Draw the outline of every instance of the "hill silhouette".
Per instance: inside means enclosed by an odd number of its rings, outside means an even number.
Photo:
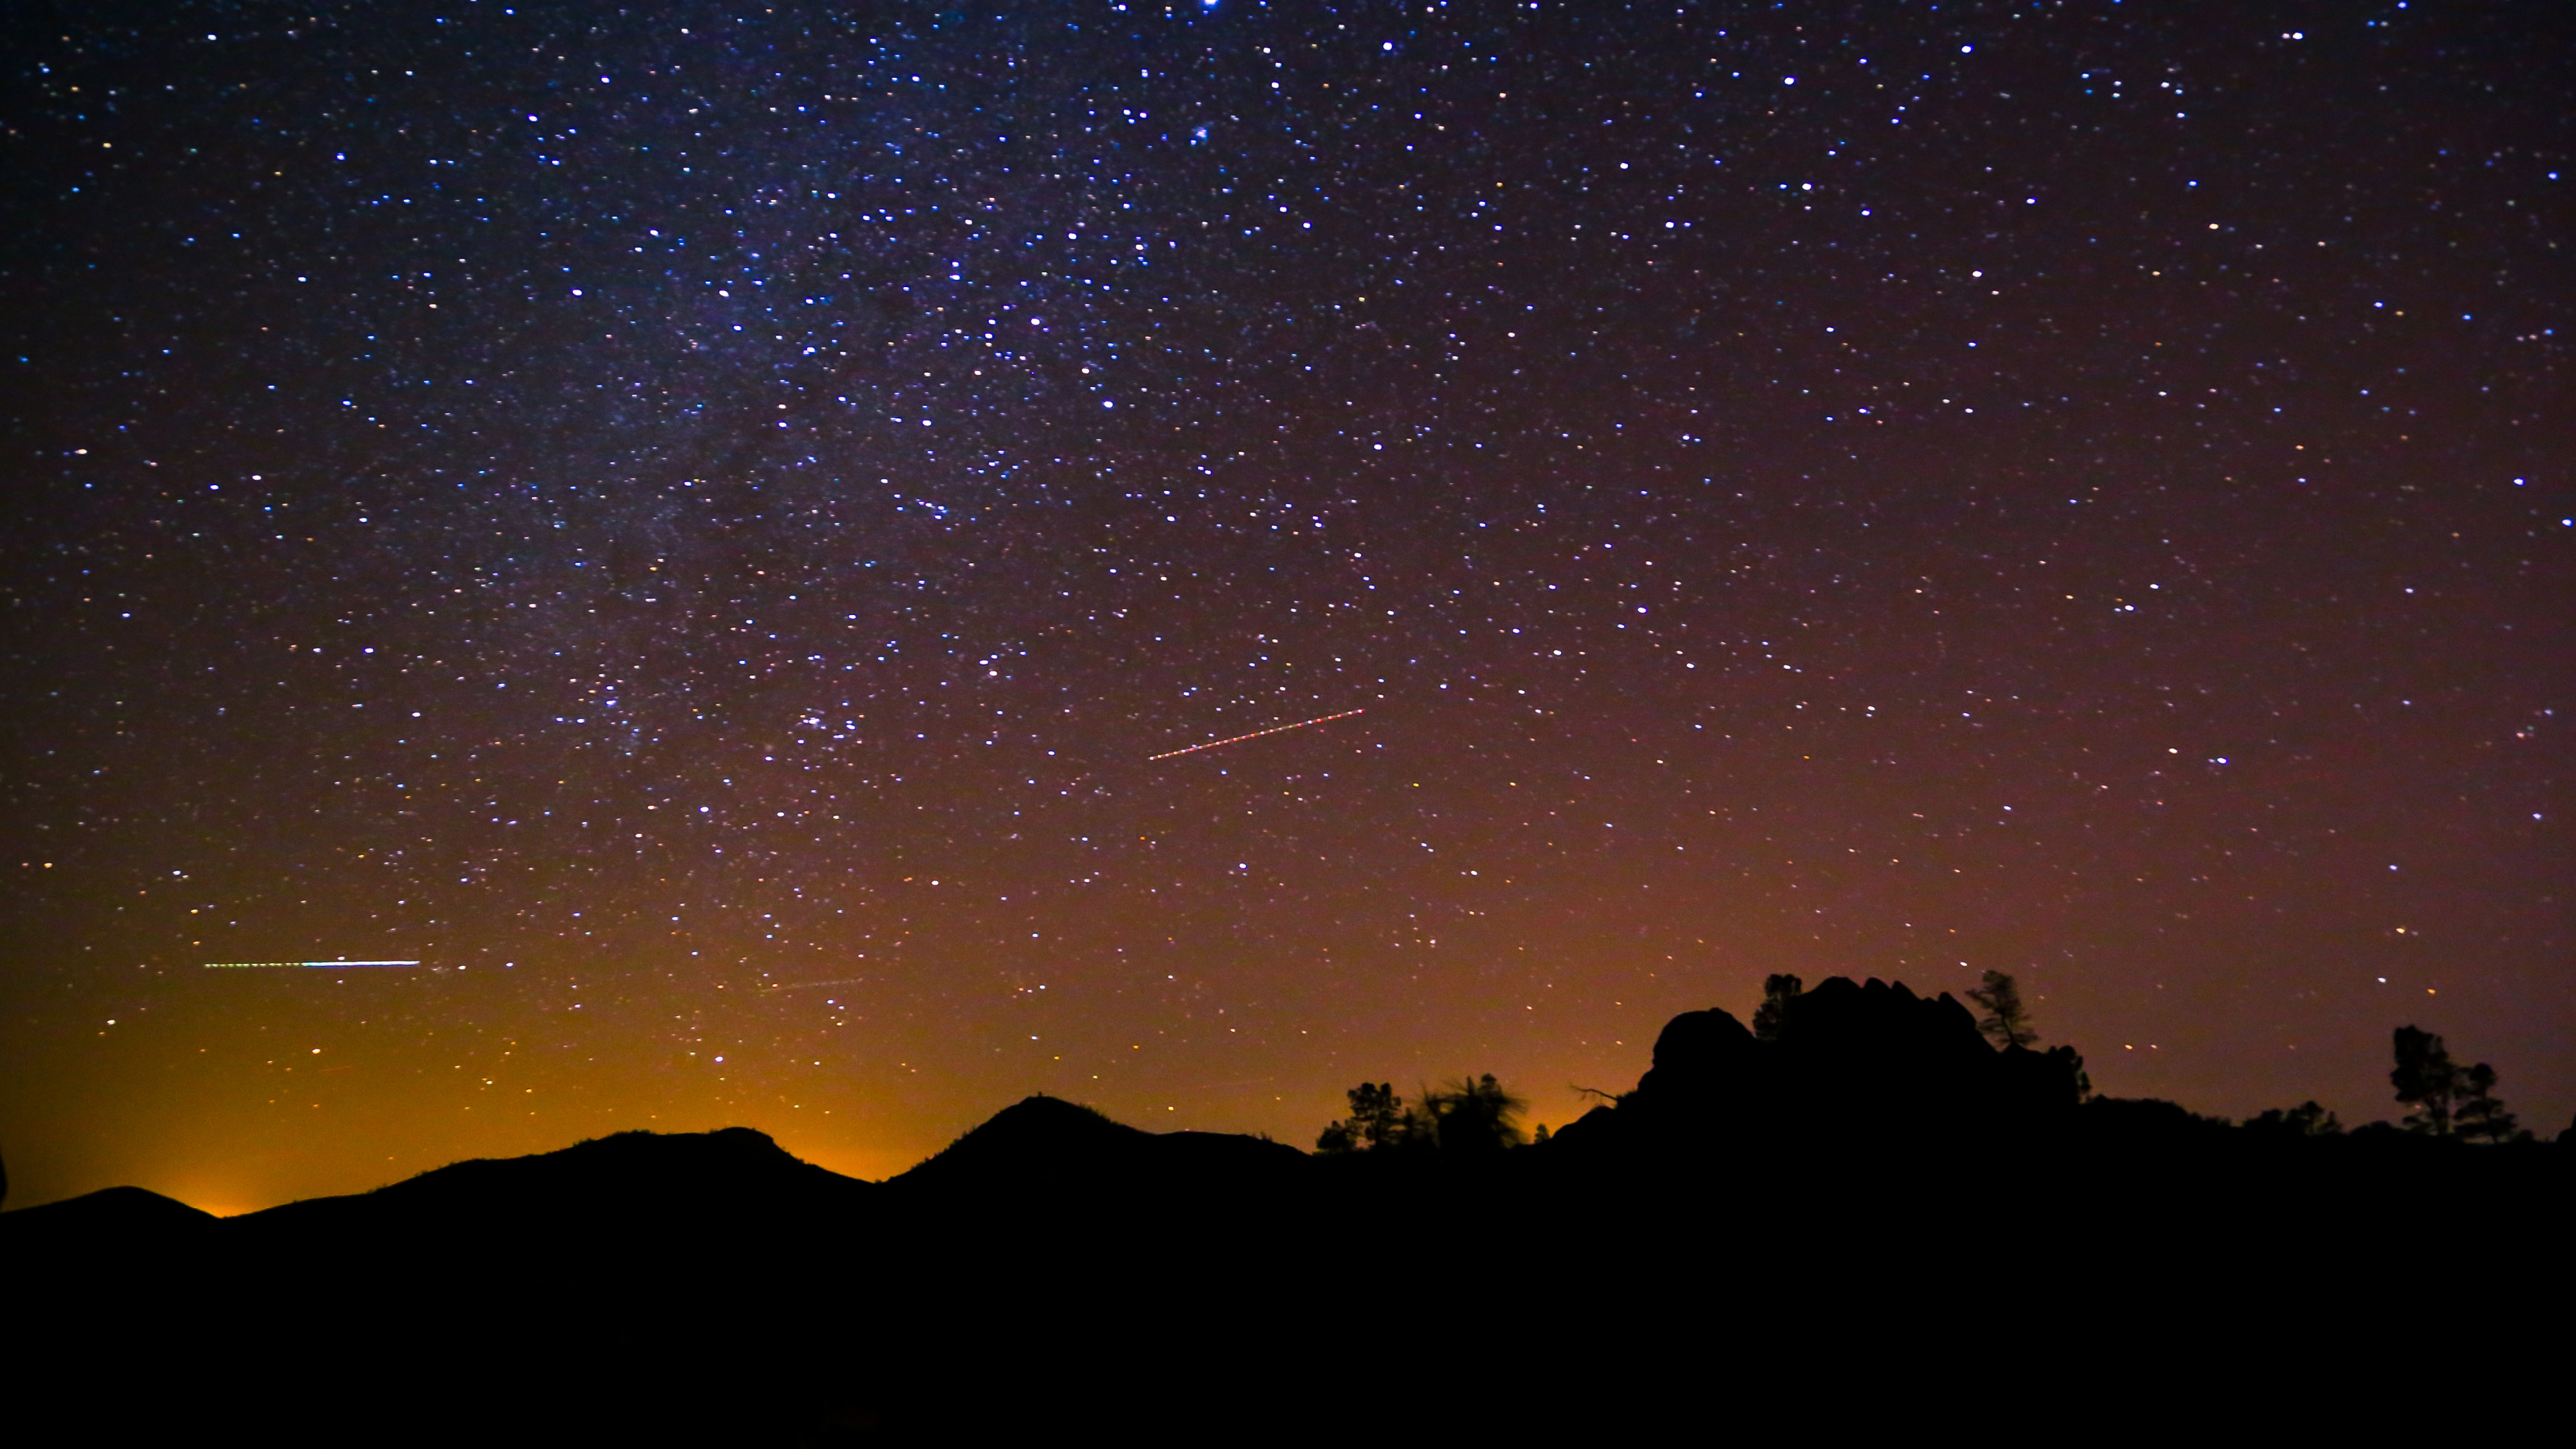
[[[445,1166],[364,1194],[297,1201],[228,1220],[225,1230],[247,1244],[289,1244],[324,1236],[429,1234],[444,1243],[490,1241],[491,1248],[536,1231],[668,1231],[827,1218],[830,1213],[855,1210],[877,1187],[796,1159],[756,1129],[734,1127],[706,1133],[625,1132],[547,1153],[511,1159],[473,1159]]]
[[[1123,1196],[1176,1193],[1197,1196],[1284,1189],[1303,1181],[1306,1153],[1259,1137],[1191,1131],[1156,1134],[1118,1123],[1095,1110],[1043,1095],[1033,1095],[1003,1110],[937,1154],[885,1183],[891,1192],[951,1198],[1038,1192]]]
[[[0,1215],[0,1242],[11,1255],[60,1255],[68,1260],[127,1257],[137,1253],[182,1251],[194,1245],[221,1220],[210,1213],[139,1187],[120,1186]]]
[[[526,1158],[461,1162],[383,1188],[220,1220],[131,1187],[0,1216],[13,1321],[40,1330],[13,1360],[19,1417],[113,1440],[249,1429],[280,1438],[466,1437],[826,1444],[1080,1433],[1237,1438],[1463,1430],[1598,1437],[1684,1426],[1851,1426],[1957,1397],[1942,1367],[1970,1346],[2009,1358],[2019,1404],[2181,1391],[2214,1362],[2260,1364],[2263,1383],[2289,1386],[2376,1351],[2394,1298],[2453,1322],[2516,1324],[2563,1300],[2574,1146],[2475,1146],[2383,1129],[2321,1136],[2314,1111],[2239,1128],[2166,1103],[2086,1098],[2074,1053],[1991,1047],[1964,1005],[1891,983],[1831,980],[1764,1018],[1768,1040],[1722,1009],[1676,1016],[1636,1085],[1539,1146],[1476,1153],[1419,1150],[1318,1157],[1255,1137],[1141,1130],[1045,1095],[1016,1102],[907,1173],[869,1184],[797,1160],[760,1132],[625,1133]],[[2488,1336],[2480,1363],[2502,1373],[2555,1339]],[[1542,1385],[1513,1370],[1545,1345],[1576,1367]]]

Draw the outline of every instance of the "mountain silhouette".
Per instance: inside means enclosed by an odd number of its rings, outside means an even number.
[[[461,1161],[364,1194],[297,1201],[227,1221],[226,1230],[248,1242],[271,1244],[329,1235],[429,1232],[444,1240],[511,1237],[544,1227],[599,1232],[633,1229],[659,1231],[820,1216],[856,1209],[877,1187],[803,1162],[754,1129],[735,1127],[704,1133],[625,1132],[547,1153],[510,1159]]]
[[[908,1172],[870,1184],[800,1161],[757,1130],[619,1134],[528,1157],[460,1162],[373,1190],[220,1219],[134,1187],[0,1215],[15,1420],[21,1438],[126,1441],[256,1432],[266,1438],[836,1444],[1075,1436],[1249,1438],[1487,1433],[1527,1440],[1915,1424],[1961,1398],[1962,1353],[2001,1363],[2015,1412],[2079,1421],[2096,1404],[2194,1392],[2213,1364],[2260,1364],[2257,1375],[2218,1374],[2236,1392],[2288,1392],[2378,1352],[2391,1309],[2483,1326],[2481,1371],[2540,1373],[2551,1339],[2510,1325],[2551,1322],[2572,1278],[2563,1242],[2576,1145],[2470,1146],[2382,1128],[2338,1134],[2233,1126],[2164,1102],[2085,1098],[2073,1053],[1990,1047],[1959,1001],[1837,977],[1769,1016],[1767,1041],[1723,1009],[1674,1017],[1635,1087],[1533,1148],[1310,1155],[1258,1137],[1142,1130],[1043,1094],[1012,1104]]]
[[[1219,1194],[1281,1188],[1304,1181],[1312,1164],[1305,1153],[1282,1144],[1248,1136],[1190,1131],[1154,1134],[1116,1122],[1095,1110],[1043,1095],[1033,1095],[1003,1110],[931,1158],[886,1182],[888,1190],[908,1195],[950,1197],[1034,1192]]]
[[[0,1214],[0,1251],[17,1262],[40,1256],[75,1260],[90,1255],[130,1256],[139,1251],[175,1251],[193,1246],[221,1220],[195,1207],[139,1187],[119,1186],[48,1204]]]

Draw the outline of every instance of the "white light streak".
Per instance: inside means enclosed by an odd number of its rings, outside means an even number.
[[[334,960],[330,961],[289,961],[205,963],[205,969],[346,968],[371,967],[413,967],[423,964],[417,960]]]

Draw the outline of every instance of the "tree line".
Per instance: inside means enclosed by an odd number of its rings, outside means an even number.
[[[1545,1142],[1549,1131],[1543,1124],[1527,1135],[1519,1124],[1529,1105],[1487,1073],[1421,1089],[1410,1103],[1388,1083],[1362,1083],[1347,1091],[1348,1115],[1324,1127],[1315,1146],[1321,1156],[1388,1151],[1488,1152]],[[2412,1109],[2400,1125],[2410,1133],[2483,1144],[2534,1140],[2496,1094],[2499,1074],[2485,1061],[2463,1068],[2452,1061],[2442,1038],[2410,1024],[2394,1030],[2391,1081],[2398,1102]],[[1965,995],[1981,1012],[1976,1027],[1997,1048],[2034,1049],[2041,1040],[2014,976],[1989,969]],[[2334,1113],[2312,1100],[2290,1108],[2269,1109],[2242,1124],[2251,1131],[2304,1137],[2341,1135],[2344,1129]],[[1752,1016],[1751,1031],[1758,1040],[1775,1041],[1805,990],[1801,977],[1786,973],[1766,976],[1763,999]],[[2092,1095],[2091,1083],[2074,1048],[2058,1045],[2045,1054],[2064,1058],[2080,1098]],[[1573,1090],[1617,1103],[1619,1095],[1579,1086]]]
[[[1382,1151],[1488,1152],[1546,1141],[1549,1130],[1542,1124],[1533,1136],[1525,1136],[1519,1122],[1528,1102],[1504,1089],[1492,1073],[1422,1090],[1417,1104],[1409,1104],[1387,1083],[1362,1083],[1347,1092],[1350,1115],[1323,1128],[1315,1150],[1324,1155]]]

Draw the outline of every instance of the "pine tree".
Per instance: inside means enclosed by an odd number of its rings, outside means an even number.
[[[1394,1091],[1390,1083],[1373,1084],[1364,1082],[1346,1092],[1351,1115],[1327,1126],[1319,1136],[1316,1151],[1327,1156],[1366,1150],[1376,1150],[1406,1142],[1420,1134],[1419,1119]]]
[[[1371,1149],[1388,1146],[1398,1139],[1406,1112],[1401,1098],[1394,1092],[1390,1083],[1371,1084],[1364,1082],[1347,1094],[1352,1114],[1350,1120],[1358,1140]]]
[[[2453,1135],[2454,1103],[2462,1088],[2462,1072],[2450,1059],[2441,1037],[2410,1025],[2395,1029],[2393,1040],[2395,1065],[2389,1077],[2398,1100],[2417,1109],[2403,1120],[2409,1131],[2440,1137]]]
[[[1977,1022],[1978,1029],[2001,1047],[2030,1047],[2040,1039],[2030,1024],[2027,1009],[2021,1001],[2014,977],[1990,968],[1982,974],[1983,987],[1968,989],[1968,998],[1988,1014]]]
[[[2463,1076],[2466,1097],[2458,1103],[2455,1115],[2455,1133],[2462,1138],[2494,1144],[2512,1140],[2518,1131],[2516,1118],[2493,1093],[2498,1075],[2490,1065],[2482,1062],[2470,1067]]]
[[[1523,1140],[1517,1119],[1528,1103],[1508,1093],[1489,1072],[1478,1078],[1463,1078],[1440,1090],[1425,1091],[1424,1101],[1442,1151],[1485,1151],[1520,1145]]]
[[[1791,974],[1774,974],[1766,977],[1764,984],[1764,999],[1753,1015],[1752,1032],[1758,1039],[1766,1041],[1776,1040],[1790,1007],[1803,992],[1803,983],[1798,976]]]

